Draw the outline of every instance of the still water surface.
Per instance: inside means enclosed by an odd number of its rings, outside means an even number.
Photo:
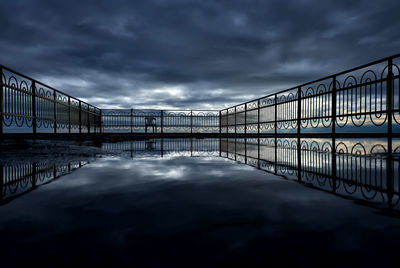
[[[26,176],[26,185],[20,182],[18,187],[4,187],[0,212],[0,254],[3,264],[59,266],[67,265],[114,266],[138,265],[142,267],[167,267],[173,264],[188,267],[209,267],[225,265],[243,267],[250,264],[269,264],[277,262],[282,264],[335,265],[354,264],[367,266],[386,263],[395,257],[399,250],[400,220],[395,212],[365,203],[360,200],[340,197],[226,158],[220,157],[218,140],[202,141],[202,147],[184,140],[167,145],[163,144],[163,151],[159,151],[160,140],[132,145],[128,143],[105,144],[97,151],[88,145],[86,155],[65,152],[60,158],[59,150],[51,163],[36,161],[41,157],[19,156],[20,161],[8,158],[3,167],[3,176],[10,176],[9,166],[17,167],[13,176]],[[34,162],[36,181],[32,186],[32,166]]]

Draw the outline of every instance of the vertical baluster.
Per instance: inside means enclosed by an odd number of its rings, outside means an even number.
[[[79,102],[79,106],[78,104],[79,110],[79,132],[81,135],[82,131],[82,107],[81,107],[82,105],[80,99]]]
[[[247,103],[244,104],[244,110],[245,108],[244,113],[244,120],[245,118],[244,123],[245,128],[244,129],[244,133],[247,134]]]
[[[277,94],[275,94],[274,97],[274,135],[275,133],[274,138],[274,170],[276,174],[277,172],[277,122],[278,118],[277,113],[278,115],[277,108]]]
[[[258,132],[256,133],[260,134],[260,99],[258,99],[257,102],[257,128]]]
[[[301,140],[300,136],[301,132],[301,87],[298,87],[298,91],[297,110],[297,167],[298,177],[298,181],[300,181],[302,180],[301,175]]]
[[[387,94],[386,92],[387,98],[386,102],[387,108],[387,135],[388,151],[386,167],[387,171],[387,195],[389,208],[392,208],[393,191],[394,189],[393,185],[392,166],[392,121],[393,99],[393,68],[392,57],[388,61],[388,65],[387,84],[386,82],[387,90]]]
[[[221,122],[222,118],[222,111],[219,111],[219,134],[223,133],[222,132],[222,120]],[[220,155],[221,153],[221,146],[220,148]],[[221,143],[221,138],[220,141]]]
[[[236,105],[234,108],[234,132],[236,135],[237,131],[237,118],[236,120],[237,116],[237,114]]]
[[[192,135],[193,132],[193,112],[191,109],[190,114],[190,129]]]
[[[260,136],[259,138],[260,130],[260,99],[258,99],[257,102],[257,131],[258,135],[257,140],[257,154],[258,158],[257,165],[259,169],[260,167]]]
[[[68,132],[70,135],[71,131],[71,100],[69,95],[68,97]]]
[[[54,134],[58,133],[57,132],[57,122],[56,105],[57,99],[56,92],[57,91],[53,90],[53,113],[54,129]]]
[[[244,125],[245,141],[244,147],[245,153],[245,164],[247,164],[247,135],[246,137],[247,131],[247,103],[245,103],[244,106],[244,114],[245,120]]]
[[[133,131],[133,109],[130,109],[130,132],[132,135]]]
[[[164,110],[161,110],[161,134],[163,134],[163,130],[164,120]]]
[[[32,188],[36,188],[37,176],[37,163],[35,162],[33,163],[32,164],[32,180],[31,182]]]
[[[90,113],[91,115],[90,110],[90,106],[88,103],[87,107],[88,105],[87,112],[87,133],[90,133]]]
[[[33,135],[36,136],[37,130],[37,124],[36,119],[37,121],[36,114],[36,85],[34,80],[32,80],[31,91],[32,89],[32,123]]]
[[[336,190],[336,183],[337,171],[336,140],[336,124],[337,110],[336,112],[337,106],[337,90],[336,85],[337,83],[336,76],[333,76],[332,79],[332,94],[331,92],[332,100],[331,122],[332,126],[332,146],[331,151],[332,165],[331,169],[332,181],[332,190],[335,194]]]
[[[3,133],[3,118],[4,108],[3,101],[4,103],[3,96],[3,77],[3,66],[0,65],[0,135],[4,134]]]
[[[3,165],[0,165],[0,201],[1,201],[3,197],[4,187],[5,182],[4,181],[4,169]]]

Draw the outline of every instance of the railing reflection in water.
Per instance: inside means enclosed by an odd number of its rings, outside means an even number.
[[[183,156],[194,157],[205,156],[229,158],[271,173],[301,182],[313,188],[332,193],[338,196],[359,201],[364,200],[366,204],[376,207],[388,207],[396,211],[400,210],[400,167],[399,162],[400,140],[394,140],[394,151],[392,155],[388,154],[385,139],[372,139],[358,140],[350,139],[336,140],[332,149],[332,139],[313,139],[301,138],[299,147],[297,138],[276,139],[272,138],[234,138],[206,139],[185,138],[181,139],[158,139],[136,140],[114,143],[102,143],[101,147],[104,155],[127,155],[131,158],[153,156]],[[5,204],[16,198],[56,179],[88,163],[88,161],[74,161],[64,164],[56,164],[35,162],[0,165],[0,205]]]
[[[190,138],[183,138],[179,139],[176,138],[172,139],[158,139],[136,140],[114,143],[102,143],[102,149],[108,152],[121,153],[125,153],[130,154],[131,157],[144,156],[150,155],[163,157],[168,155],[197,157],[198,156],[219,156],[219,146],[220,144],[219,139],[207,138],[202,139]]]
[[[84,161],[72,161],[64,164],[43,162],[28,162],[5,164],[0,164],[0,205],[6,204],[17,198],[34,190],[41,186],[52,182],[64,175],[65,175],[89,163],[89,161]]]
[[[400,204],[399,198],[400,186],[399,182],[400,172],[399,159],[397,154],[399,147],[395,147],[393,156],[387,155],[387,145],[380,140],[367,140],[363,141],[347,140],[336,141],[335,150],[332,150],[332,142],[327,139],[312,140],[308,139],[301,139],[301,147],[298,151],[297,139],[254,138],[256,139],[221,139],[221,156],[238,161],[275,174],[304,183],[311,187],[330,192],[343,197],[368,201],[368,203],[385,204],[390,208],[399,208]]]

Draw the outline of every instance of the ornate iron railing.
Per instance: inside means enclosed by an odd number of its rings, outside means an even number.
[[[400,137],[400,54],[399,54],[275,93],[219,111],[198,111],[138,110],[127,109],[111,110],[102,110],[6,67],[0,66],[1,81],[0,90],[0,134],[20,132],[27,129],[33,133],[44,132],[61,133],[108,132],[143,133],[148,131],[160,133],[191,133],[254,134],[266,136],[279,136],[283,135],[304,137],[308,134],[333,137],[346,135],[356,137],[365,136],[384,137],[388,139],[389,152],[392,152],[391,144],[394,137]]]
[[[112,110],[102,109],[102,129],[104,133],[111,132],[140,133],[219,133],[219,111],[207,110],[150,110],[122,109]]]
[[[389,57],[326,77],[281,91],[225,109],[220,111],[221,121],[221,133],[267,134],[265,135],[320,133],[336,135],[342,133],[372,133],[391,138],[394,133],[398,133],[400,129],[400,63],[400,54]]]
[[[5,133],[30,132],[34,134],[46,132],[57,133],[87,133],[100,131],[101,113],[100,109],[27,76],[0,65],[0,74],[2,78],[0,86],[0,123],[0,134]]]

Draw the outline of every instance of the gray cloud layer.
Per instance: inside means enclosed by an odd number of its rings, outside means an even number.
[[[331,1],[285,0],[255,1],[163,0],[130,1],[124,0],[102,1],[82,1],[21,0],[2,2],[0,13],[0,63],[31,75],[72,95],[82,98],[99,107],[129,107],[219,108],[304,82],[363,63],[400,52],[400,2],[396,0],[381,1],[369,0],[347,1]]]

